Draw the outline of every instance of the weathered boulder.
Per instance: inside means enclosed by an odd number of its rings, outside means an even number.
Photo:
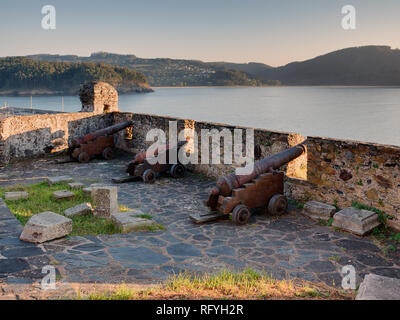
[[[303,212],[304,214],[313,219],[320,220],[328,221],[335,213],[336,212],[336,208],[334,206],[326,204],[321,202],[313,201],[309,201],[304,205]]]
[[[112,217],[112,221],[120,228],[123,233],[128,233],[134,231],[139,230],[144,227],[148,226],[155,225],[155,222],[152,220],[143,218],[137,216],[143,214],[143,212],[136,210],[137,211],[126,212],[113,214]]]
[[[93,201],[94,208],[94,215],[95,217],[111,219],[111,216],[119,211],[118,200],[118,188],[115,186],[97,186],[93,187],[91,193]]]
[[[373,274],[369,274],[365,276],[365,277],[359,288],[356,298],[356,300],[400,300],[400,279],[386,277]]]
[[[333,221],[332,226],[340,228],[347,231],[361,236],[364,235],[376,227],[379,226],[378,215],[372,211],[364,210],[360,210],[356,208],[352,207],[348,207],[336,213]]]
[[[82,215],[88,215],[92,213],[93,211],[93,209],[90,203],[84,203],[80,204],[71,208],[69,208],[64,211],[64,215],[68,217],[72,217]]]
[[[73,182],[73,178],[69,176],[58,176],[56,177],[51,177],[47,178],[47,181],[49,185],[51,185],[59,183],[64,183]]]
[[[31,217],[25,226],[21,235],[20,239],[24,241],[36,243],[41,243],[55,239],[60,238],[69,234],[72,230],[72,220],[60,215],[53,212],[45,212],[38,214]]]
[[[53,192],[52,196],[57,200],[63,200],[72,199],[74,197],[74,193],[71,192],[67,190],[61,190]]]
[[[24,199],[28,198],[29,194],[26,192],[6,192],[5,195],[5,200],[17,200]]]

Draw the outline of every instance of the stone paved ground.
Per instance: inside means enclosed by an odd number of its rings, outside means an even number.
[[[155,220],[165,226],[166,230],[154,232],[138,232],[128,234],[72,237],[56,240],[39,246],[22,242],[18,238],[22,229],[18,222],[10,213],[4,203],[0,202],[0,293],[6,296],[12,292],[21,294],[26,286],[35,286],[43,278],[42,267],[49,264],[55,266],[62,283],[133,283],[144,284],[155,283],[167,279],[169,275],[185,270],[193,273],[212,272],[224,268],[239,270],[249,267],[266,272],[279,279],[295,277],[317,282],[322,281],[331,286],[340,286],[342,279],[340,272],[342,266],[350,264],[356,267],[358,284],[368,272],[400,279],[400,249],[386,252],[370,238],[362,238],[321,226],[303,215],[296,208],[290,208],[289,213],[281,218],[272,218],[261,215],[253,216],[249,224],[241,227],[235,226],[228,220],[195,226],[189,219],[189,213],[204,211],[203,201],[207,198],[208,189],[216,183],[190,173],[186,178],[178,180],[163,176],[152,185],[135,182],[119,185],[119,203],[132,208],[139,208],[146,213],[153,215]],[[68,175],[88,185],[95,182],[111,183],[111,178],[123,175],[125,167],[130,157],[121,154],[118,159],[108,162],[97,160],[88,164],[69,163],[65,164],[52,164],[50,160],[40,160],[14,164],[2,169],[0,173],[0,185],[4,186],[19,183],[31,183],[41,181],[47,176]]]

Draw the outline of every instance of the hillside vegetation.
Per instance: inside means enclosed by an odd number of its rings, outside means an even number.
[[[90,68],[89,77],[93,77],[93,63],[98,66],[105,63],[114,67],[109,66],[101,72],[102,76],[111,78],[111,82],[126,73],[117,67],[128,68],[146,76],[150,85],[155,86],[230,86],[239,85],[243,86],[280,85],[387,85],[400,86],[400,50],[392,49],[388,46],[365,46],[339,50],[304,61],[290,63],[284,66],[274,68],[266,64],[253,62],[247,63],[213,62],[204,62],[196,60],[189,60],[160,58],[152,59],[140,58],[133,55],[124,55],[102,52],[94,53],[87,57],[81,57],[73,55],[50,55],[46,54],[27,56],[36,61],[47,61],[55,63],[66,62],[78,64],[79,68]],[[86,70],[77,71],[84,79]],[[111,74],[106,70],[113,70],[120,75]]]
[[[96,80],[105,81],[117,87],[118,91],[129,92],[142,92],[151,91],[146,76],[141,73],[131,69],[123,67],[108,65],[103,63],[83,62],[72,63],[70,62],[59,62],[37,61],[22,57],[10,57],[0,59],[0,94],[42,94],[58,93],[67,94],[77,94],[79,88],[83,83]]]
[[[392,85],[396,86],[400,85],[400,50],[396,49],[392,49],[388,46],[364,46],[344,49],[329,53],[306,61],[291,63],[282,67],[266,70],[256,75],[260,80],[275,79],[286,85]]]

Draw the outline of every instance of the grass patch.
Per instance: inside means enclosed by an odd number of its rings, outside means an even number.
[[[83,292],[79,291],[78,299],[89,300],[119,300],[162,299],[171,300],[194,299],[252,299],[250,300],[278,299],[354,299],[354,291],[345,292],[330,288],[322,284],[313,284],[305,281],[297,280],[276,280],[266,274],[255,271],[250,268],[239,273],[224,270],[216,274],[206,274],[199,276],[183,273],[171,276],[164,284],[154,287],[145,289],[135,288],[131,288],[126,285],[121,285],[111,289],[99,290],[95,289],[88,292]]]
[[[41,212],[50,211],[63,215],[65,210],[69,208],[85,202],[91,203],[91,197],[84,194],[82,190],[71,190],[66,183],[60,183],[49,186],[47,182],[25,185],[17,185],[4,188],[0,188],[0,197],[4,199],[5,192],[20,191],[25,191],[29,193],[29,198],[15,201],[10,201],[4,200],[11,211],[20,222],[24,226],[32,216]],[[73,224],[73,232],[69,235],[74,236],[106,234],[111,234],[120,233],[120,231],[110,220],[98,218],[91,216],[78,216],[72,218]],[[75,194],[73,199],[57,201],[52,197],[52,193],[58,190],[69,190]],[[124,210],[124,206],[119,206]]]

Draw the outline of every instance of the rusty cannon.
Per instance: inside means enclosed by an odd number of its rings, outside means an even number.
[[[289,149],[265,158],[254,163],[253,171],[246,175],[238,175],[234,173],[219,177],[215,187],[213,187],[206,202],[209,212],[202,214],[190,215],[191,219],[196,223],[201,223],[216,220],[232,213],[232,221],[238,225],[243,225],[247,223],[251,215],[250,209],[255,208],[262,208],[272,215],[281,215],[287,210],[287,200],[284,194],[284,173],[275,171],[284,165],[302,155],[306,151],[305,140],[304,142]]]
[[[96,156],[101,155],[104,159],[108,160],[113,158],[114,138],[113,134],[133,125],[133,121],[125,121],[106,128],[95,131],[79,137],[72,140],[69,146],[69,151],[71,158],[75,159],[82,163],[88,162]]]
[[[173,178],[180,178],[184,176],[186,172],[186,168],[181,162],[180,164],[178,155],[181,148],[187,144],[187,141],[180,141],[175,145],[163,145],[156,149],[152,154],[147,151],[143,151],[137,154],[134,159],[128,165],[126,172],[131,176],[127,178],[117,179],[112,179],[114,183],[122,183],[129,182],[141,179],[146,183],[153,183],[157,177],[162,173],[168,172]],[[155,157],[159,156],[161,157],[165,152],[165,163],[160,163],[156,161],[152,161]],[[177,163],[171,163],[169,158],[171,152],[176,154]]]

